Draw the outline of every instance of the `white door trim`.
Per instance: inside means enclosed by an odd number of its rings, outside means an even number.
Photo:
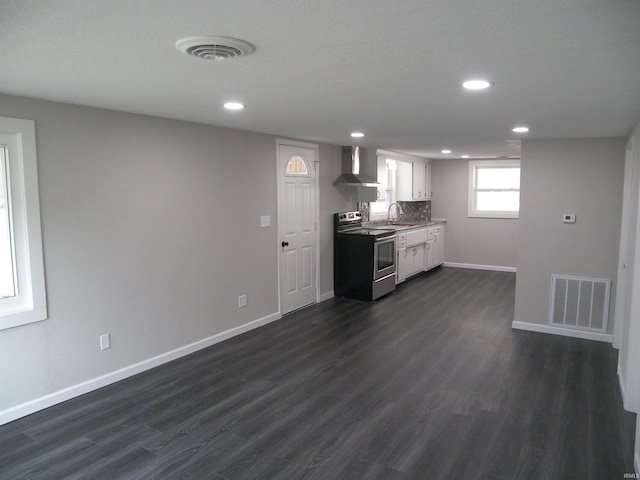
[[[630,245],[630,233],[635,233],[634,229],[636,220],[633,216],[633,205],[634,197],[637,202],[637,191],[634,193],[634,172],[636,168],[633,161],[632,140],[628,140],[625,151],[625,162],[621,226],[615,304],[615,310],[613,334],[613,347],[620,350],[624,341],[624,330],[628,328],[629,312],[628,307],[631,303],[626,296],[630,291],[628,281],[633,282],[633,264],[627,260],[632,257],[634,245]]]
[[[281,186],[280,163],[279,158],[281,145],[300,147],[314,150],[315,156],[315,163],[313,167],[315,170],[315,176],[314,185],[316,197],[315,206],[315,243],[316,241],[315,261],[316,303],[319,303],[320,281],[320,246],[319,223],[319,172],[320,161],[319,152],[319,145],[299,141],[276,138],[276,159],[277,181],[277,204],[278,220],[276,249],[278,262],[278,313],[282,315],[281,277],[280,264],[280,242],[284,235],[280,221],[281,215]]]

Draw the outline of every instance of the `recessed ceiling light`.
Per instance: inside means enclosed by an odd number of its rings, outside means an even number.
[[[470,156],[468,155],[461,155],[461,158],[466,159],[466,158],[470,158]]]
[[[465,89],[470,90],[483,90],[492,87],[493,83],[485,80],[479,79],[472,79],[466,81],[462,84]]]
[[[351,132],[351,137],[356,138],[360,138],[364,137],[364,133],[360,132],[353,132],[352,134]]]
[[[530,130],[528,127],[524,126],[513,127],[512,131],[516,133],[526,133],[530,131]]]
[[[224,104],[224,108],[228,110],[243,110],[247,106],[243,104],[238,102],[227,102]]]
[[[449,149],[444,149],[440,151],[442,152],[441,153],[445,154],[449,154],[453,152]]]

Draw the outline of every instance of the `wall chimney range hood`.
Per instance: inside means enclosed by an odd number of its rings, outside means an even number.
[[[360,174],[360,146],[346,146],[342,148],[342,174],[334,181],[334,185],[340,186],[363,187],[377,187],[379,184],[376,180],[365,175]]]

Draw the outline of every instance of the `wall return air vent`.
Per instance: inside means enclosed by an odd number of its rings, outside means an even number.
[[[585,278],[560,275],[552,275],[551,290],[551,298],[549,316],[549,325],[558,327],[606,333],[607,329],[611,281],[607,279]]]
[[[198,58],[209,60],[224,60],[236,58],[252,53],[254,49],[253,45],[243,40],[222,36],[200,36],[198,37],[189,37],[178,40],[175,45],[178,50],[188,55]]]

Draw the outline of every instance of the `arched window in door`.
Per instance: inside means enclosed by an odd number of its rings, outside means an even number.
[[[285,170],[285,175],[302,176],[309,175],[309,167],[306,160],[302,157],[298,155],[294,155],[290,157]]]

